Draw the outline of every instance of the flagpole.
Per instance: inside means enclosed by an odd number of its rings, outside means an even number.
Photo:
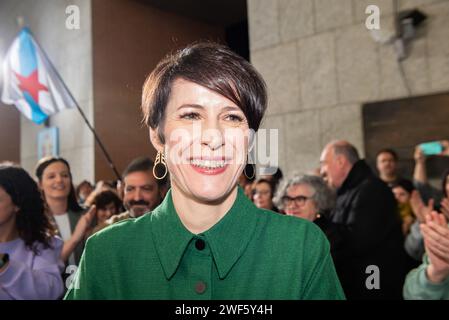
[[[88,127],[92,132],[96,141],[100,147],[107,161],[109,166],[115,174],[118,180],[121,180],[121,177],[116,168],[110,156],[95,130],[90,123],[82,110],[78,104],[78,103],[74,98],[69,90],[66,88],[69,93],[69,94],[75,102],[75,104],[77,108],[85,122]],[[60,78],[59,74],[56,75]],[[65,83],[64,85],[63,83],[64,87],[66,87]]]
[[[75,105],[83,119],[86,124],[93,134],[95,139],[103,153],[107,161],[109,166],[116,176],[118,180],[121,180],[121,177],[114,164],[109,154],[92,125],[90,123],[85,114],[74,97],[69,89],[56,69],[53,65],[51,61],[36,38],[37,37],[33,37],[36,42],[41,49],[42,53],[45,57],[49,65],[53,70],[56,75],[68,93],[71,98],[75,103]]]

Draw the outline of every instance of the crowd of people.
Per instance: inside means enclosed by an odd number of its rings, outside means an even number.
[[[218,125],[231,128],[227,136],[212,135],[191,139],[210,153],[228,143],[238,152],[233,156],[244,158],[248,150],[236,143],[237,128],[257,130],[266,108],[266,91],[260,75],[245,61],[223,46],[212,44],[195,44],[163,60],[148,78],[143,90],[144,118],[150,129],[150,138],[158,153],[154,162],[145,156],[132,160],[123,173],[120,181],[81,182],[75,187],[69,162],[62,157],[47,157],[38,161],[33,177],[20,166],[10,163],[0,163],[0,299],[120,299],[163,298],[190,299],[194,296],[227,299],[449,299],[449,170],[444,173],[440,189],[430,186],[426,172],[426,157],[420,147],[416,147],[413,181],[399,176],[397,153],[391,149],[379,150],[375,171],[360,157],[357,149],[348,141],[331,141],[322,151],[319,170],[284,178],[280,167],[272,174],[255,176],[255,167],[237,162],[225,163],[222,158],[188,157],[189,165],[180,164],[165,155],[177,146],[164,136],[201,118],[209,127]],[[439,156],[449,156],[449,141],[442,141],[443,151]],[[74,278],[66,271],[73,266],[79,267]]]
[[[238,180],[243,192],[258,207],[314,222],[326,235],[331,245],[330,251],[347,299],[441,299],[449,297],[449,232],[447,222],[449,218],[449,170],[443,173],[441,190],[430,185],[426,174],[425,157],[418,146],[415,153],[415,169],[412,181],[399,176],[398,156],[393,149],[380,150],[376,156],[378,177],[365,162],[359,158],[357,150],[344,140],[330,143],[322,152],[320,173],[298,174],[284,178],[279,167],[274,175],[247,178],[244,173]],[[145,157],[134,159],[123,172],[122,183],[101,181],[93,185],[85,179],[74,188],[69,163],[61,157],[49,157],[38,161],[34,179],[23,169],[12,163],[0,164],[0,253],[8,255],[8,268],[0,273],[0,298],[5,299],[60,299],[65,291],[62,280],[65,276],[66,266],[79,264],[85,242],[89,236],[121,220],[139,217],[155,209],[162,201],[169,188],[169,176],[160,181],[153,176],[153,161]],[[366,286],[365,268],[372,265],[379,267],[380,289],[373,290]]]
[[[256,206],[305,219],[315,222],[327,236],[331,244],[331,250],[338,275],[348,299],[449,299],[449,229],[447,225],[449,218],[449,169],[442,173],[441,189],[436,188],[429,183],[426,172],[426,157],[420,147],[416,146],[414,155],[415,165],[412,181],[399,175],[399,155],[392,149],[383,149],[378,152],[376,158],[376,166],[374,170],[361,160],[356,149],[346,141],[337,141],[330,144],[323,150],[320,169],[308,174],[296,174],[286,179],[276,188],[278,181],[274,176],[269,179],[263,177],[251,180],[241,177],[240,183]],[[366,285],[367,274],[363,271],[369,266],[378,266],[380,280],[379,289],[375,290]],[[449,141],[441,141],[445,151],[436,156],[449,156]],[[428,250],[433,251],[433,261],[437,261],[437,272],[428,257]],[[282,171],[278,169],[276,177],[282,176]]]
[[[123,189],[101,180],[93,186],[87,181],[82,181],[75,189],[69,163],[62,157],[46,157],[38,162],[35,172],[35,180],[22,168],[16,164],[5,162],[0,165],[0,256],[7,256],[7,264],[0,269],[0,299],[61,299],[66,287],[63,281],[68,275],[66,271],[68,266],[78,266],[83,251],[85,242],[89,236],[113,223],[129,218],[136,218],[154,209],[160,202],[167,189],[167,180],[156,180],[152,175],[153,163],[149,158],[142,157],[134,159],[123,173]]]

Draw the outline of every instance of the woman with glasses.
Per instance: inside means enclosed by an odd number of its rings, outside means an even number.
[[[321,177],[309,175],[296,175],[282,182],[274,199],[274,202],[285,214],[294,216],[314,222],[323,229],[325,226],[326,217],[335,204],[335,195],[326,184]]]
[[[260,208],[269,210],[279,212],[278,208],[274,204],[273,202],[274,190],[275,192],[273,183],[265,179],[257,179],[252,185],[252,200],[257,207]]]

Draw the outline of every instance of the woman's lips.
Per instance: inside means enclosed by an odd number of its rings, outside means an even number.
[[[232,159],[226,157],[220,156],[195,156],[189,159],[190,165],[195,171],[201,174],[208,175],[217,175],[222,173],[226,170],[230,163],[231,163]]]
[[[192,164],[190,166],[197,172],[204,175],[217,175],[222,173],[227,169],[228,165],[229,164],[226,164],[222,167],[212,168],[207,168],[196,166]]]

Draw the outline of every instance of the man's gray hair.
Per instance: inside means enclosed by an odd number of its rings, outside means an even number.
[[[359,162],[360,158],[357,149],[351,144],[347,142],[344,141],[333,143],[333,147],[334,155],[342,155],[348,160],[351,165],[354,165],[358,160]]]
[[[282,180],[280,185],[273,200],[276,206],[280,209],[284,209],[282,198],[287,195],[287,189],[292,186],[299,185],[306,185],[310,187],[314,193],[311,200],[314,200],[317,206],[318,212],[323,213],[333,209],[335,204],[336,196],[334,192],[328,187],[326,183],[322,178],[318,176],[308,175],[294,174],[291,178]]]

